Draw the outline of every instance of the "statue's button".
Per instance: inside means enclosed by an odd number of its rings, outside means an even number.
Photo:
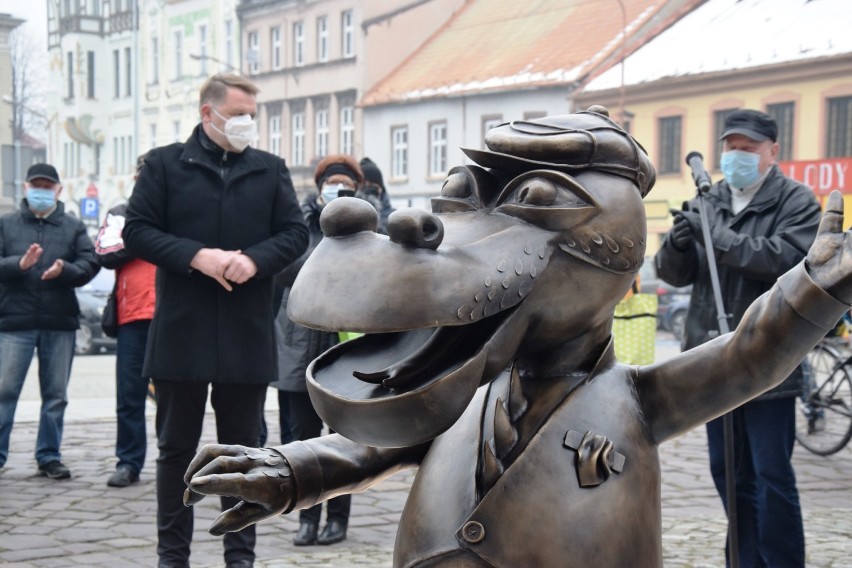
[[[485,537],[485,528],[481,523],[474,521],[469,521],[462,527],[462,536],[468,543],[475,544],[481,542]]]

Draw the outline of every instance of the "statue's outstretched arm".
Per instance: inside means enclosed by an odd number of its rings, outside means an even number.
[[[852,302],[852,233],[842,231],[843,205],[839,192],[833,192],[827,203],[817,237],[805,261],[780,277],[775,285],[749,308],[736,330],[664,362],[638,369],[637,388],[645,415],[655,441],[661,443],[728,411],[775,386],[787,377],[821,338],[833,327]]]
[[[184,476],[188,487],[184,496],[184,503],[189,507],[208,495],[232,496],[242,500],[236,506],[223,512],[211,525],[210,532],[217,535],[239,530],[264,519],[297,509],[306,508],[335,496],[361,491],[401,470],[418,466],[428,447],[428,443],[415,447],[390,449],[365,446],[335,434],[302,442],[296,442],[274,448],[249,448],[244,446],[212,444],[205,445],[194,458]]]

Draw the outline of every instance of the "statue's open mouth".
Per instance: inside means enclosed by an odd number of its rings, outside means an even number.
[[[336,431],[351,439],[368,445],[397,447],[415,445],[432,439],[446,430],[459,418],[480,385],[494,377],[485,376],[491,341],[517,310],[517,306],[471,324],[389,333],[367,335],[338,345],[325,353],[311,364],[307,371],[308,389],[317,412]]]

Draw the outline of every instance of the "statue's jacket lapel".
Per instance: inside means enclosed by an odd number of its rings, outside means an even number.
[[[480,501],[476,503],[478,459],[483,443],[493,434],[491,405],[495,398],[486,387],[481,387],[465,413],[449,431],[435,440],[420,468],[402,516],[395,549],[395,566],[490,566],[502,567],[533,566],[662,566],[660,496],[660,475],[658,454],[643,421],[633,386],[636,369],[617,364],[608,366],[565,397],[542,427],[532,436],[523,451],[496,480]],[[577,464],[579,456],[599,462],[586,465],[585,487],[581,487]],[[599,472],[595,479],[589,481],[589,472]],[[594,452],[611,446],[610,452]]]

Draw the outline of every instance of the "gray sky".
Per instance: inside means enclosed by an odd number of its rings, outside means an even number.
[[[5,13],[27,21],[23,26],[26,26],[28,31],[38,35],[42,43],[46,45],[47,25],[47,0],[30,0],[26,1],[16,0],[0,0],[0,13]]]

